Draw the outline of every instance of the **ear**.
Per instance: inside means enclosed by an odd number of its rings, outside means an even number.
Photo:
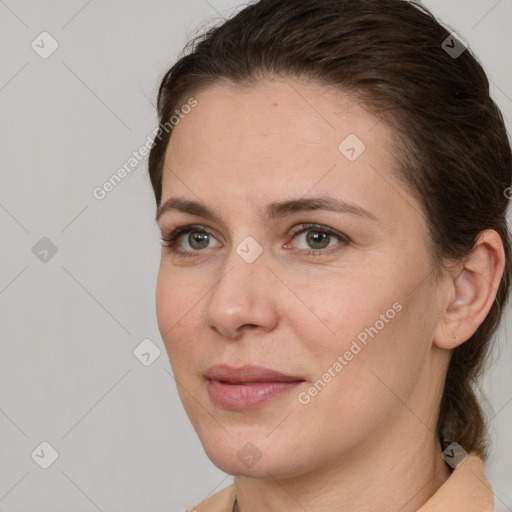
[[[502,239],[496,231],[488,229],[481,232],[478,237],[473,251],[457,266],[457,270],[448,277],[448,294],[434,337],[434,344],[440,348],[450,350],[468,340],[475,332],[486,317],[495,299],[505,266],[505,257]]]

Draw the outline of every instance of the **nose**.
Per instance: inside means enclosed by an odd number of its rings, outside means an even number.
[[[206,317],[207,325],[225,339],[238,339],[248,330],[260,330],[264,332],[269,332],[276,328],[279,318],[279,305],[277,300],[279,289],[282,285],[268,266],[264,253],[251,263],[246,261],[233,249],[223,268],[223,273],[209,295],[207,304]]]

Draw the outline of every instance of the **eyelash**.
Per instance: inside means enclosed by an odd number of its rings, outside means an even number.
[[[181,249],[176,246],[180,236],[194,232],[210,235],[215,238],[213,234],[203,225],[188,225],[176,229],[167,237],[161,237],[162,242],[162,246],[166,248],[180,257],[197,257],[202,250],[195,250],[191,251]],[[324,233],[338,238],[343,246],[351,242],[349,237],[326,226],[315,224],[303,224],[300,229],[291,234],[293,239],[302,234],[309,231],[313,231],[319,233]],[[316,257],[321,256],[335,252],[332,247],[327,249],[320,249],[318,250],[296,249],[300,256],[311,256]]]

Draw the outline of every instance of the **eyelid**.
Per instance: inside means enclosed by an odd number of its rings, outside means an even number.
[[[291,235],[293,239],[298,235],[308,231],[312,231],[325,232],[340,239],[340,241],[347,243],[351,243],[353,241],[347,235],[327,226],[319,224],[305,223],[299,226],[298,226],[297,230],[293,231]]]
[[[305,223],[293,232],[291,240],[286,243],[283,248],[288,251],[290,249],[290,256],[296,258],[307,258],[312,260],[316,258],[318,262],[322,262],[322,258],[336,257],[345,248],[352,243],[351,239],[346,235],[331,228],[318,224]],[[325,233],[329,236],[338,239],[338,243],[321,249],[293,248],[293,241],[298,237],[307,232],[318,232]]]
[[[185,253],[200,252],[198,251],[191,251],[176,249],[176,246],[181,236],[192,232],[196,232],[205,233],[209,235],[219,242],[218,237],[207,226],[199,224],[188,224],[176,228],[170,231],[168,235],[162,234],[161,240],[164,242],[164,246],[178,253]]]

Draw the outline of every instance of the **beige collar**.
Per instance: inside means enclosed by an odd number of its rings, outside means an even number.
[[[485,475],[482,461],[477,455],[470,455],[466,461],[454,471],[448,479],[418,512],[493,512],[494,498],[492,488]],[[235,499],[235,485],[231,485],[207,499],[191,509],[186,512],[232,512]]]

